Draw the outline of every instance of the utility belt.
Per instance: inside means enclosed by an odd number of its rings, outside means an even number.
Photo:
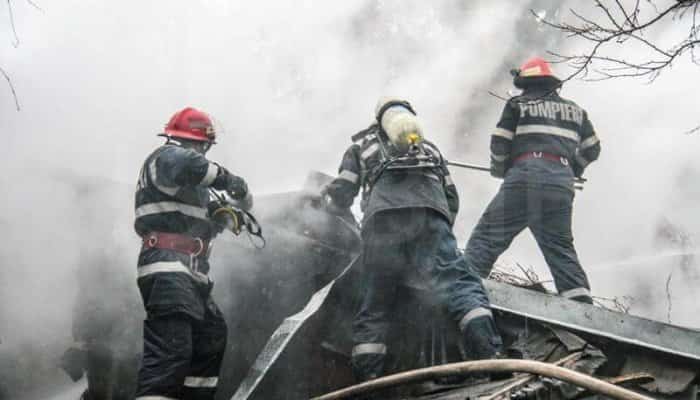
[[[195,258],[208,253],[210,242],[206,240],[182,234],[161,232],[150,232],[142,237],[142,251],[154,248],[159,249],[172,250],[187,255],[191,258]]]
[[[559,163],[565,166],[569,166],[570,164],[569,160],[566,157],[544,152],[533,152],[524,153],[519,155],[513,159],[513,165],[515,163],[532,159],[542,159],[547,160],[553,162]]]

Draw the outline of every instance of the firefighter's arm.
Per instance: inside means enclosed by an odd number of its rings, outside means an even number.
[[[225,191],[230,195],[232,199],[236,200],[239,206],[245,210],[250,210],[253,205],[253,198],[244,179],[231,173],[226,169],[218,165],[218,171],[217,175],[210,185],[215,189]]]
[[[460,203],[459,198],[459,194],[457,188],[452,179],[449,172],[445,166],[446,171],[444,188],[450,213],[451,213],[451,220],[453,224],[456,220],[457,215],[459,210]]]
[[[353,144],[344,154],[339,170],[338,176],[325,187],[325,193],[329,195],[335,205],[341,208],[349,208],[352,204],[360,189],[361,185],[361,170],[359,154],[359,145]]]
[[[155,166],[155,171],[151,169],[151,178],[156,180],[159,184],[172,187],[193,186],[201,185],[210,187],[220,172],[220,167],[216,164],[209,161],[201,154],[191,149],[187,149],[173,146],[169,146],[154,160]]]
[[[584,111],[581,137],[581,141],[578,147],[576,156],[573,165],[574,174],[578,177],[582,175],[585,169],[589,164],[598,159],[601,149],[600,141],[596,134],[594,129],[585,111]]]
[[[511,164],[511,147],[518,121],[518,111],[512,101],[508,101],[504,108],[500,119],[495,130],[492,134],[490,147],[491,153],[490,157],[491,163],[491,175],[495,177],[503,178]]]
[[[244,179],[231,173],[217,164],[208,160],[201,154],[193,150],[173,146],[162,153],[155,159],[155,169],[151,171],[151,177],[162,187],[174,189],[185,186],[199,186],[212,187],[218,190],[227,191],[235,200],[244,201],[252,204],[252,198],[247,201],[250,196],[247,185]]]

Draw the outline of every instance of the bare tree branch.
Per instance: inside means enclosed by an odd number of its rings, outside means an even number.
[[[42,8],[37,5],[34,1],[30,0],[26,0],[30,5],[39,11],[43,13],[45,11]]]
[[[16,92],[13,84],[9,76],[4,70],[4,69],[0,68],[0,73],[3,75],[7,82],[10,88],[15,102],[16,110],[20,112],[20,106]]]
[[[8,12],[10,24],[14,38],[14,42],[12,42],[13,47],[17,48],[20,44],[20,40],[16,29],[12,4],[12,0],[7,0]],[[0,68],[0,72],[7,82],[10,88],[15,104],[16,110],[20,112],[20,105],[17,94],[11,79],[4,69]],[[26,0],[26,2],[37,10],[43,13],[45,11],[40,7],[32,0]]]
[[[11,0],[7,0],[9,18],[11,27],[14,37],[14,41],[12,44],[14,48],[18,47],[20,42],[16,29],[13,12]]]
[[[688,134],[692,134],[700,132],[700,125],[684,133]]]
[[[629,314],[631,308],[635,300],[633,297],[629,296],[615,297],[609,298],[597,296],[593,296],[592,298],[595,304],[600,307],[613,311],[620,312],[625,314]]]
[[[499,99],[504,101],[508,101],[509,99],[509,98],[499,95],[494,92],[489,90],[487,93],[492,96]]]
[[[667,322],[670,323],[672,322],[671,318],[672,310],[672,299],[670,286],[673,275],[674,266],[672,266],[669,273],[667,277],[665,288],[667,300]]]
[[[697,17],[700,5],[700,0],[677,0],[659,12],[652,0],[646,2],[654,8],[656,14],[641,21],[642,8],[640,0],[637,0],[632,8],[625,7],[620,0],[609,1],[595,0],[595,8],[600,10],[601,18],[599,22],[572,9],[570,13],[575,18],[573,23],[560,23],[537,18],[544,25],[560,31],[570,37],[577,37],[591,44],[589,50],[580,54],[566,54],[555,52],[548,53],[555,58],[554,62],[565,63],[571,66],[574,70],[564,81],[577,77],[586,80],[603,80],[622,77],[646,77],[651,83],[665,69],[671,66],[676,59],[690,52],[691,61],[700,65],[700,60],[696,57],[695,48],[700,45],[700,28],[697,23]],[[675,44],[666,49],[644,36],[645,29],[665,21],[676,23],[691,15],[691,23],[687,36],[679,38]],[[600,55],[612,45],[621,45],[629,40],[634,40],[652,53],[648,60],[642,61],[625,60],[617,56]]]

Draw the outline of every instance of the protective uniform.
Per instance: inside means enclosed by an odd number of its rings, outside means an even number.
[[[561,82],[552,75],[549,65],[539,57],[526,62],[515,75],[514,84],[523,89],[523,94],[508,101],[491,139],[491,163],[492,175],[504,178],[502,186],[481,217],[468,242],[465,255],[469,264],[483,276],[488,276],[497,258],[508,248],[514,237],[527,227],[531,230],[551,270],[557,289],[562,296],[590,303],[590,287],[585,273],[580,265],[574,245],[571,228],[574,193],[574,178],[580,176],[588,164],[597,159],[600,152],[600,144],[585,110],[572,101],[560,97],[556,91]]]
[[[465,334],[472,358],[488,358],[501,350],[501,341],[493,322],[488,299],[479,277],[468,268],[457,247],[452,227],[459,205],[458,193],[441,154],[435,145],[424,140],[411,146],[415,156],[405,157],[390,139],[382,125],[376,123],[353,137],[354,143],[344,154],[338,177],[325,189],[336,207],[350,207],[359,191],[363,189],[362,208],[364,213],[362,227],[364,267],[362,303],[353,323],[353,338],[352,363],[355,376],[361,381],[382,375],[387,351],[386,341],[398,286],[413,267],[426,280]],[[388,100],[379,104],[376,121],[381,122],[384,111],[393,106],[402,107],[413,112],[409,105],[402,101]]]
[[[208,251],[209,243],[220,229],[208,217],[209,187],[232,192],[239,198],[249,195],[244,181],[206,159],[196,146],[207,146],[214,142],[209,116],[197,110],[188,108],[174,115],[166,128],[165,134],[170,141],[154,151],[145,161],[138,182],[135,201],[135,230],[144,240],[138,259],[138,284],[147,314],[144,324],[144,353],[138,380],[137,399],[213,399],[218,381],[218,375],[226,344],[227,328],[221,313],[211,297],[212,283],[209,277]]]

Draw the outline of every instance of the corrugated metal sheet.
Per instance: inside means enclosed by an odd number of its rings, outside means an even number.
[[[700,331],[671,325],[626,314],[610,311],[597,307],[565,299],[558,296],[542,293],[490,280],[484,280],[493,308],[524,317],[558,326],[607,338],[620,342],[668,353],[700,362]]]

